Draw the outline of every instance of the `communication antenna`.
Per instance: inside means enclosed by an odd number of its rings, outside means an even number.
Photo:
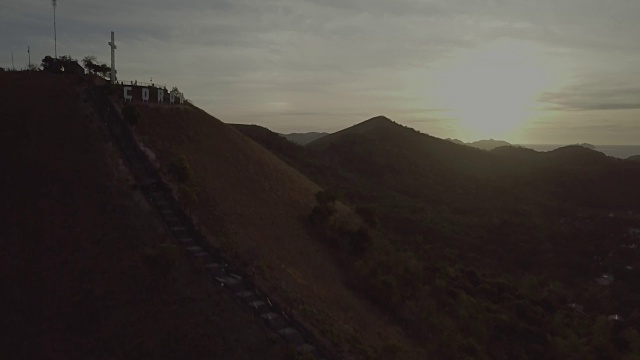
[[[31,68],[30,53],[30,46],[28,46],[28,63],[29,69]]]
[[[52,0],[53,11],[54,19],[54,56],[57,60],[57,42],[56,23],[56,18],[55,13],[57,4],[57,0]]]
[[[15,71],[14,59],[13,52],[11,52],[12,64],[12,70]]]

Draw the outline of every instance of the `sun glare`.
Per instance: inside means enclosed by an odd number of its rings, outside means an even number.
[[[496,138],[507,138],[515,136],[526,121],[536,116],[536,98],[550,86],[553,79],[552,68],[545,60],[540,49],[534,43],[509,41],[499,41],[486,46],[461,53],[449,60],[447,64],[439,70],[436,82],[436,99],[444,110],[449,112],[449,116],[459,121],[459,135],[464,138],[474,139],[491,137]]]

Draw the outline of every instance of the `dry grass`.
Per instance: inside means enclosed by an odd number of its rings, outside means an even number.
[[[421,358],[420,354],[411,347],[399,329],[391,324],[375,307],[349,290],[333,254],[312,234],[307,225],[307,217],[315,203],[314,195],[319,190],[318,186],[260,146],[225,124],[196,108],[161,107],[152,106],[139,106],[144,118],[136,128],[140,138],[165,168],[173,158],[184,156],[194,172],[192,183],[198,190],[198,202],[187,202],[195,215],[212,236],[211,240],[255,275],[257,282],[320,334],[325,341],[342,356],[350,358],[366,358],[384,353],[384,344],[394,343],[398,348],[413,349],[398,355],[402,358]]]

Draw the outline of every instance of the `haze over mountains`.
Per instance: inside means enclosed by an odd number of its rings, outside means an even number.
[[[498,147],[505,146],[510,146],[523,147],[545,152],[554,150],[569,145],[544,145],[528,144],[522,145],[516,144],[512,144],[503,140],[496,140],[492,139],[486,140],[479,140],[467,143],[457,139],[452,139],[448,138],[448,140],[457,144],[469,146],[485,150],[492,150]],[[609,145],[597,146],[586,143],[574,144],[575,145],[586,147],[598,151],[602,152],[610,156],[621,158],[630,158],[640,152],[640,146],[628,145]],[[294,133],[281,135],[291,141],[300,145],[306,145],[312,141],[329,134],[322,132],[311,132],[309,133]]]
[[[328,134],[324,132],[311,132],[307,133],[297,133],[283,134],[284,137],[290,141],[300,145],[305,145],[315,140]]]
[[[374,240],[371,250],[359,258],[357,266],[344,266],[357,280],[355,286],[414,332],[448,334],[438,338],[459,349],[471,346],[471,353],[500,358],[523,351],[530,358],[588,357],[594,351],[616,357],[630,351],[627,345],[601,348],[588,329],[606,325],[606,314],[625,313],[626,344],[639,342],[630,329],[640,324],[636,313],[638,292],[626,287],[638,280],[629,276],[640,263],[638,254],[619,250],[638,239],[630,237],[629,228],[638,222],[640,192],[634,184],[640,177],[640,166],[630,161],[612,158],[583,146],[569,146],[543,153],[516,147],[499,147],[488,152],[423,134],[380,116],[318,139],[303,147],[290,143],[282,137],[258,126],[235,126],[241,131],[352,205],[369,226],[384,234],[384,239]],[[606,292],[594,279],[608,271],[623,279]],[[467,350],[433,349],[434,344],[425,346],[447,358],[460,358]],[[575,336],[583,338],[583,345],[560,349],[557,344]],[[592,311],[588,316],[572,312],[568,306],[576,302]],[[592,261],[606,253],[612,256],[603,262]],[[552,325],[559,316],[566,317],[562,326]],[[562,283],[562,291],[548,284],[556,281]]]

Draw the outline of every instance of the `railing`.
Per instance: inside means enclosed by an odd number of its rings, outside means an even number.
[[[134,86],[150,86],[158,88],[163,88],[167,89],[166,84],[161,84],[150,82],[145,82],[134,80],[122,80],[118,79],[116,83],[118,84]]]
[[[149,204],[158,211],[177,243],[185,249],[196,266],[203,266],[210,274],[213,281],[223,286],[244,310],[257,316],[263,326],[277,334],[287,343],[295,348],[300,356],[307,356],[318,359],[336,359],[335,355],[322,345],[312,332],[283,307],[267,296],[266,292],[253,282],[248,274],[233,266],[217,247],[212,244],[202,233],[188,214],[180,205],[167,184],[163,182],[160,173],[139,145],[133,133],[107,95],[102,87],[94,87],[90,93],[95,107],[107,126],[114,142],[120,149],[122,155]]]

